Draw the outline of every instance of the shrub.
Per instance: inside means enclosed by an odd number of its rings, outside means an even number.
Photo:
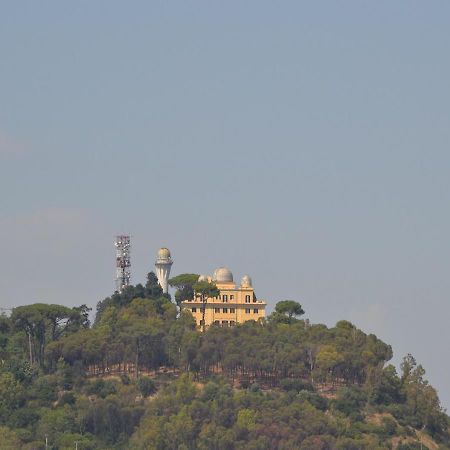
[[[307,391],[313,391],[313,387],[311,384],[300,379],[287,378],[280,380],[280,386],[283,390],[288,391],[294,391],[299,392],[304,390]]]
[[[116,394],[116,388],[112,382],[106,381],[100,379],[96,380],[88,386],[86,391],[88,395],[96,395],[102,398],[104,398],[112,394]]]
[[[138,379],[137,386],[139,390],[144,397],[147,397],[152,394],[156,391],[156,386],[154,382],[151,378],[147,377],[142,377]]]
[[[298,394],[298,398],[301,400],[307,401],[316,408],[322,411],[326,411],[328,407],[328,403],[327,399],[323,397],[316,393],[305,390],[303,390]]]

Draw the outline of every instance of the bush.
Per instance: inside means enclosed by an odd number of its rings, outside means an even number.
[[[354,386],[354,387],[342,389],[339,393],[337,399],[333,403],[334,408],[340,411],[346,415],[356,420],[359,420],[359,414],[361,410],[367,402],[367,395],[361,388]]]
[[[280,381],[280,386],[283,390],[288,391],[294,391],[299,392],[304,390],[307,391],[312,391],[314,390],[312,385],[311,384],[300,379],[286,378]]]
[[[67,392],[62,395],[60,400],[59,401],[59,405],[62,406],[66,404],[71,405],[75,404],[76,399],[74,394],[71,392]]]
[[[397,448],[397,450],[428,450],[430,449],[423,444],[417,442],[414,442],[410,443],[400,444]]]
[[[87,387],[86,391],[88,395],[96,395],[102,398],[104,398],[112,394],[116,394],[116,388],[112,382],[106,381],[100,379],[96,380]]]
[[[129,385],[131,384],[131,380],[129,376],[126,374],[122,374],[120,378],[121,378],[121,381],[123,385]]]
[[[303,390],[298,394],[298,398],[301,400],[307,401],[316,408],[322,411],[326,411],[328,407],[328,403],[327,399],[323,397],[316,393],[305,390]]]
[[[48,375],[42,376],[36,379],[29,391],[31,397],[36,399],[45,404],[52,402],[57,400],[57,382],[56,377]]]
[[[144,397],[147,397],[152,394],[156,391],[156,386],[153,380],[148,377],[142,377],[138,379],[137,386],[139,390]]]
[[[396,434],[397,430],[397,422],[391,417],[384,417],[383,420],[383,432],[388,436],[393,436]]]

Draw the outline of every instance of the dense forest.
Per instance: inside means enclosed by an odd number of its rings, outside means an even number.
[[[230,328],[212,327],[203,333],[199,332],[190,313],[179,309],[179,301],[195,292],[195,284],[172,282],[177,289],[174,303],[161,289],[154,274],[150,272],[145,285],[130,286],[98,303],[94,323],[90,323],[90,309],[84,305],[72,308],[59,305],[35,304],[13,308],[10,315],[0,315],[0,449],[162,449],[302,449],[306,450],[357,449],[383,450],[450,449],[449,418],[441,407],[436,390],[426,381],[424,368],[410,355],[405,356],[398,372],[389,362],[393,349],[372,334],[366,334],[347,321],[340,321],[332,328],[302,320],[303,308],[296,301],[280,301],[272,314],[262,321],[250,322]]]

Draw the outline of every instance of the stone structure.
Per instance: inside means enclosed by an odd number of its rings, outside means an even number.
[[[170,252],[168,248],[162,247],[164,248],[160,248],[157,254],[157,258],[155,264],[157,278],[159,283],[162,288],[164,293],[168,293],[168,283],[171,267],[173,263]]]
[[[201,275],[198,281],[207,281],[215,283],[220,292],[219,296],[214,298],[208,298],[205,304],[205,328],[213,324],[219,326],[231,326],[251,320],[256,320],[265,317],[266,301],[256,299],[251,279],[247,274],[243,277],[239,286],[234,283],[231,271],[225,267],[220,267],[214,271],[213,276]],[[203,304],[200,298],[195,298],[192,300],[186,300],[182,302],[182,308],[190,310],[198,326],[202,329],[202,312]]]

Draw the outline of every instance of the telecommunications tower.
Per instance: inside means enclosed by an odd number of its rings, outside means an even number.
[[[115,237],[116,257],[116,290],[121,293],[123,289],[130,284],[131,274],[131,264],[130,260],[131,242],[131,237],[128,235],[120,235]]]

